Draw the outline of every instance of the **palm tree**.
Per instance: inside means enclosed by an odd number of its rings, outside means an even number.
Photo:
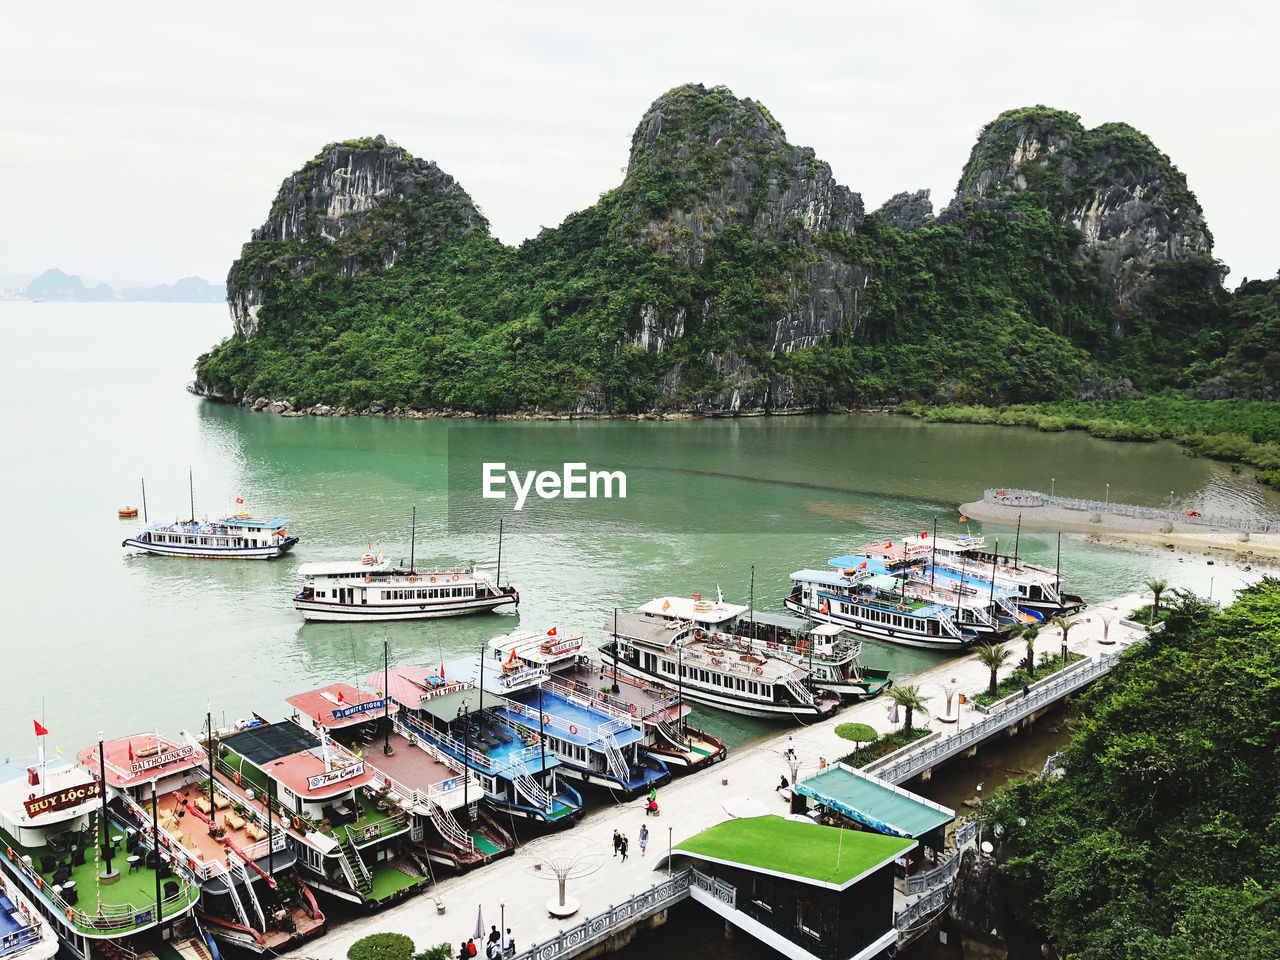
[[[1027,672],[1029,679],[1034,680],[1035,676],[1034,669],[1034,647],[1040,628],[1039,622],[1016,625],[1010,632],[1010,637],[1023,640],[1026,645],[1026,656]]]
[[[1012,655],[1011,651],[1001,644],[990,642],[986,642],[975,647],[975,655],[979,662],[990,670],[990,677],[988,695],[995,697],[997,690],[997,672],[999,668],[1005,665]]]
[[[1066,614],[1055,616],[1051,621],[1052,624],[1058,627],[1061,632],[1062,650],[1061,656],[1063,669],[1067,665],[1068,643],[1068,638],[1069,630],[1082,621],[1078,618],[1069,618]]]
[[[1168,580],[1161,578],[1153,578],[1145,581],[1145,585],[1153,593],[1153,602],[1151,616],[1149,622],[1153,622],[1159,613],[1161,595],[1168,587]]]
[[[893,686],[886,692],[891,700],[905,709],[904,735],[911,737],[913,711],[917,710],[924,711],[926,707],[926,702],[931,697],[921,697],[918,685]]]

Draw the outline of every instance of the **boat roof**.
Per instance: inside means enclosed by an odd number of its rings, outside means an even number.
[[[625,614],[618,617],[618,634],[657,645],[669,646],[679,638],[684,660],[691,663],[705,662],[724,673],[744,672],[758,666],[761,672],[752,676],[766,682],[775,682],[786,676],[800,677],[807,673],[802,667],[768,655],[758,649],[752,654],[741,654],[736,651],[724,648],[711,639],[701,640],[689,639],[688,629],[667,629],[666,624],[673,622],[641,614]],[[754,656],[762,662],[745,659],[749,656]],[[612,620],[607,623],[607,628],[612,629]],[[721,663],[710,664],[713,658]]]
[[[467,707],[468,712],[473,713],[479,708],[479,692],[474,688],[467,685],[462,688],[427,700],[420,704],[419,709],[433,717],[447,724],[459,718],[463,707]]]
[[[483,686],[484,692],[497,696],[508,696],[517,690],[537,686],[549,678],[549,671],[545,666],[522,661],[514,667],[497,659],[475,656],[459,658],[444,665],[448,678],[467,683],[474,687]]]
[[[697,859],[745,868],[751,872],[793,879],[805,884],[841,891],[917,846],[915,841],[865,832],[794,821],[771,815],[725,820],[680,843],[674,851]]]
[[[387,704],[382,696],[358,689],[348,684],[340,682],[286,698],[286,702],[314,721],[329,729],[334,729],[357,725],[381,715]],[[395,713],[400,709],[399,704],[393,702],[390,706],[390,712]]]
[[[159,521],[149,524],[146,529],[150,530],[165,529],[172,529],[187,533],[197,532],[202,528],[219,526],[271,529],[283,527],[292,521],[287,518],[278,518],[270,520],[259,520],[230,516],[214,519],[191,520]]]
[[[18,826],[42,827],[56,825],[102,807],[100,792],[72,805],[55,810],[41,811],[32,816],[25,807],[25,801],[57,794],[72,788],[94,784],[97,780],[88,770],[60,758],[46,762],[43,778],[39,784],[33,785],[29,783],[29,770],[39,766],[38,759],[28,759],[0,764],[0,811],[5,820]]]
[[[392,700],[411,709],[417,709],[426,701],[465,689],[470,685],[442,676],[442,667],[404,666],[389,669],[387,680]],[[375,690],[382,691],[384,674],[380,671],[370,675],[366,682]]]
[[[955,811],[904,789],[837,762],[826,770],[795,784],[796,791],[826,806],[831,807],[880,833],[914,839],[922,837],[955,819]]]
[[[303,797],[328,797],[368,783],[375,775],[371,768],[353,756],[344,756],[330,748],[330,764],[326,769],[320,738],[292,721],[282,721],[277,723],[251,728],[226,738],[226,745],[297,795]],[[325,782],[313,782],[323,777]]]
[[[531,631],[518,631],[495,637],[488,641],[488,646],[499,654],[498,659],[505,663],[512,653],[517,657],[530,663],[543,664],[554,664],[576,657],[582,646],[582,637],[576,633],[561,637],[557,627],[557,636]]]
[[[721,600],[713,602],[692,597],[674,596],[658,597],[639,607],[641,613],[695,621],[708,624],[717,624],[731,620],[748,610],[748,606],[726,603]],[[709,608],[704,610],[695,609],[700,604],[709,604]]]
[[[299,564],[298,573],[302,576],[331,575],[339,575],[374,570],[385,571],[390,565],[390,561],[378,555],[371,563],[366,564],[362,560],[342,561],[322,561]]]
[[[149,782],[171,774],[203,765],[207,762],[205,751],[193,744],[181,743],[155,733],[144,733],[102,742],[107,782],[112,786],[121,788]],[[99,770],[99,748],[95,745],[78,751],[77,759],[84,767],[95,772]]]
[[[616,619],[617,632],[628,637],[660,645],[668,645],[688,633],[688,627],[661,615],[627,613],[618,615]],[[605,631],[613,632],[616,620],[611,619],[603,624]]]

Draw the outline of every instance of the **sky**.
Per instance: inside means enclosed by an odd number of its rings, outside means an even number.
[[[1122,120],[1144,132],[1185,173],[1215,237],[1215,255],[1230,267],[1227,285],[1277,274],[1280,74],[1275,47],[1280,8],[1264,3],[966,2],[644,2],[330,3],[68,3],[8,4],[0,21],[0,276],[33,275],[54,266],[92,281],[160,283],[193,274],[220,281],[253,228],[264,220],[281,181],[329,142],[380,133],[454,176],[482,209],[499,239],[514,245],[590,204],[622,180],[632,133],[651,101],[681,83],[719,84],[766,105],[794,144],[810,146],[872,210],[895,192],[929,188],[937,210],[949,200],[979,129],[1003,110],[1040,103],[1079,114],[1085,127]]]

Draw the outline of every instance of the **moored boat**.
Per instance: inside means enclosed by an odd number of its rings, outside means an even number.
[[[308,620],[326,621],[403,620],[441,618],[490,611],[505,605],[519,606],[519,593],[509,584],[505,586],[471,566],[418,568],[395,566],[380,555],[367,553],[358,561],[304,563],[298,568],[305,584],[294,597],[294,606]]]
[[[213,520],[176,520],[171,523],[151,523],[136,536],[123,541],[121,546],[159,555],[217,559],[272,559],[284,556],[298,543],[298,538],[287,533],[288,519],[253,520],[244,512]]]

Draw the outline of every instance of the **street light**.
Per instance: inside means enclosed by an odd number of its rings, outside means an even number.
[[[1051,498],[1054,494],[1054,486],[1056,482],[1056,478],[1051,477]]]
[[[501,934],[500,945],[505,953],[505,933],[506,929],[505,924],[505,899],[500,898],[500,924],[499,928],[502,932]]]
[[[668,826],[669,839],[668,868],[669,879],[672,874],[672,837],[673,825]]]
[[[1106,504],[1109,505],[1109,489],[1110,485],[1108,482],[1106,485]]]
[[[1173,508],[1173,504],[1174,492],[1172,489],[1170,492],[1170,502],[1169,509],[1172,510]]]

